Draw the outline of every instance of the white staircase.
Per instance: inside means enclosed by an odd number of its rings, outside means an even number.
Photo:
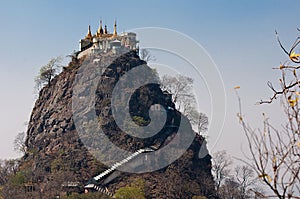
[[[98,181],[104,177],[105,176],[117,169],[119,167],[128,162],[132,159],[136,157],[137,156],[142,153],[151,152],[155,151],[154,149],[150,148],[143,148],[145,149],[140,149],[132,154],[126,158],[114,164],[108,169],[96,176],[92,178],[92,181]],[[103,193],[111,197],[113,197],[113,194],[108,191],[107,188],[103,188],[94,184],[95,183],[90,183],[83,188],[88,189],[94,189]]]

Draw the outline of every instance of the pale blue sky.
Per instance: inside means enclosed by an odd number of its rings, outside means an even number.
[[[217,146],[210,150],[213,151],[224,149],[236,156],[241,156],[239,150],[244,139],[236,118],[236,114],[238,105],[232,88],[236,85],[241,85],[240,93],[249,119],[255,123],[259,120],[261,110],[266,109],[267,112],[274,113],[274,107],[270,106],[257,107],[253,104],[261,98],[267,98],[271,93],[265,84],[269,80],[276,82],[279,74],[271,69],[286,60],[275,39],[275,29],[279,32],[283,42],[289,46],[299,34],[296,29],[299,25],[299,1],[289,1],[270,0],[262,1],[257,0],[249,1],[195,1],[156,0],[152,1],[102,1],[56,0],[47,1],[33,0],[13,1],[1,1],[0,12],[0,49],[1,59],[0,88],[2,92],[0,104],[0,158],[16,157],[17,155],[13,150],[13,140],[16,134],[24,129],[23,122],[28,121],[34,101],[33,89],[34,85],[34,77],[38,72],[40,66],[47,63],[50,58],[62,55],[66,55],[78,49],[78,41],[86,34],[88,24],[92,25],[92,30],[96,32],[100,17],[106,23],[111,31],[115,17],[117,19],[119,32],[130,29],[153,26],[173,29],[188,35],[194,39],[206,49],[217,65],[223,78],[227,95],[227,116],[222,134]],[[274,120],[280,120],[278,112]]]

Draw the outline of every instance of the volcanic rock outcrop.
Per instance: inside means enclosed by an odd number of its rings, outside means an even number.
[[[143,173],[117,172],[111,179],[98,183],[104,183],[108,190],[113,193],[120,188],[139,180],[143,180],[143,189],[147,198],[191,198],[195,196],[205,196],[209,198],[214,198],[215,192],[213,178],[211,174],[211,158],[209,154],[202,156],[198,154],[206,150],[204,138],[194,133],[187,119],[176,110],[169,95],[161,90],[158,84],[153,83],[144,85],[135,90],[126,89],[120,94],[121,98],[129,95],[129,110],[120,110],[112,105],[112,97],[114,89],[120,79],[136,67],[143,65],[147,73],[140,74],[140,78],[133,78],[132,84],[141,84],[148,78],[148,74],[156,75],[154,71],[145,64],[138,56],[134,50],[118,56],[110,53],[91,56],[78,60],[75,57],[63,71],[41,90],[32,112],[28,128],[26,141],[27,151],[22,160],[20,169],[30,174],[29,181],[34,184],[38,184],[38,189],[45,193],[55,185],[59,190],[65,182],[78,182],[78,191],[80,192],[89,179],[108,168],[115,161],[113,157],[118,155],[113,150],[101,148],[98,141],[102,138],[93,128],[100,129],[110,142],[122,149],[131,152],[147,147],[156,147],[157,151],[166,146],[175,139],[180,125],[182,125],[183,136],[179,137],[178,146],[187,139],[186,135],[194,135],[192,142],[182,155],[175,161],[155,171]],[[122,130],[115,121],[113,113],[121,118],[125,117],[123,112],[128,111],[130,116],[137,126],[146,126],[151,123],[155,114],[150,115],[149,110],[154,109],[166,111],[166,121],[162,129],[152,136],[145,138],[130,135]],[[106,163],[100,162],[98,157],[104,157]],[[91,131],[87,134],[82,133],[82,129]],[[134,131],[135,127],[123,125]],[[93,96],[92,101],[83,101]],[[75,103],[75,97],[80,100]],[[85,107],[92,107],[91,111]],[[154,159],[153,168],[156,164]]]

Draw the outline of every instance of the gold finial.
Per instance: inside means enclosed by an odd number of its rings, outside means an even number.
[[[88,32],[86,36],[86,39],[90,39],[91,40],[92,39],[91,28],[89,24],[88,28]]]
[[[97,32],[97,36],[99,36],[103,34],[102,21],[101,19],[100,21],[100,25]]]
[[[117,34],[117,26],[116,21],[115,19],[114,26],[114,30],[113,35],[116,36]]]
[[[104,34],[108,34],[107,27],[107,25],[105,25],[104,30]]]

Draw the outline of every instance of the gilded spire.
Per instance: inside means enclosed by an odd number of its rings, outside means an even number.
[[[107,27],[105,24],[104,30],[104,34],[108,34]]]
[[[88,28],[88,32],[86,36],[86,39],[90,39],[91,41],[92,37],[91,28],[89,24]]]
[[[117,26],[116,21],[115,19],[114,26],[114,30],[113,35],[116,36],[117,34]]]
[[[100,24],[97,32],[97,36],[101,36],[99,35],[103,34],[102,21],[103,20],[100,20]]]

